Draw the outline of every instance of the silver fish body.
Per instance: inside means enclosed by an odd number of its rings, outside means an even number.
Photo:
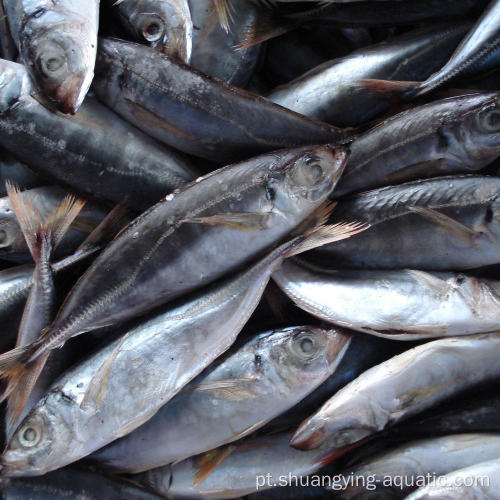
[[[37,349],[37,353],[54,348],[73,336],[84,332],[131,318],[210,283],[237,268],[282,240],[324,203],[341,174],[347,155],[345,149],[321,146],[299,148],[262,156],[220,169],[188,185],[176,193],[170,195],[129,224],[111,244],[104,250],[71,291],[43,343]],[[243,229],[229,225],[207,224],[203,220],[229,213],[256,214],[261,223]]]
[[[120,479],[102,475],[83,469],[74,469],[66,468],[59,471],[55,471],[45,476],[37,478],[0,478],[0,489],[2,496],[5,500],[18,500],[22,498],[36,498],[42,500],[60,499],[73,497],[89,500],[98,500],[104,498],[111,500],[118,500],[124,498],[131,500],[159,500],[158,496],[134,484]]]
[[[261,49],[261,45],[239,50],[234,48],[238,41],[242,31],[256,25],[258,21],[260,9],[259,5],[251,1],[246,0],[238,2],[237,8],[231,10],[231,19],[229,19],[229,33],[222,27],[215,8],[215,2],[200,2],[196,0],[189,0],[190,9],[194,24],[196,28],[193,33],[193,52],[190,64],[195,68],[210,76],[214,77],[226,83],[240,87],[244,86],[249,79],[257,63]]]
[[[193,41],[193,23],[187,0],[139,0],[131,1],[125,0],[114,6],[116,9],[124,27],[137,41],[150,46],[172,57],[177,58],[186,64],[190,63]]]
[[[219,163],[227,163],[277,149],[312,144],[343,142],[352,133],[299,115],[248,92],[212,79],[164,55],[148,50],[143,46],[114,39],[101,39],[97,59],[97,70],[93,88],[98,98],[117,113],[151,136],[184,152]]]
[[[301,477],[312,473],[336,458],[324,450],[304,451],[295,450],[289,446],[290,433],[280,433],[272,435],[251,437],[186,460],[174,465],[170,465],[149,471],[136,478],[163,496],[188,499],[199,498],[224,499],[238,498],[256,491],[262,491],[277,486],[288,486]]]
[[[472,465],[499,457],[500,451],[500,434],[484,433],[470,433],[466,434],[453,434],[441,437],[422,439],[408,442],[381,452],[364,460],[359,464],[342,470],[341,474],[346,478],[350,477],[358,478],[358,483],[350,484],[341,490],[343,499],[362,499],[367,490],[364,485],[370,483],[377,486],[369,491],[381,498],[403,498],[411,491],[426,484],[428,478],[432,479]],[[332,491],[340,490],[342,486],[342,479],[332,485]],[[384,485],[384,478],[393,478],[394,485]]]
[[[133,431],[148,420],[192,379],[230,347],[258,304],[272,273],[285,257],[283,250],[289,247],[285,243],[248,270],[215,285],[182,302],[172,309],[157,315],[128,332],[126,338],[114,342],[67,372],[57,381],[20,426],[1,458],[2,474],[7,476],[40,475],[80,459],[111,442]],[[116,353],[99,400],[85,398],[100,367]]]
[[[430,273],[410,270],[378,271],[349,270],[329,271],[288,261],[272,276],[276,283],[300,308],[330,323],[367,333],[396,340],[412,340],[492,332],[497,330],[500,323],[500,282],[452,273]]]
[[[128,472],[140,472],[182,460],[239,439],[260,428],[273,418],[288,409],[317,387],[336,369],[350,343],[351,337],[339,330],[310,327],[292,327],[259,335],[196,378],[168,403],[150,420],[133,433],[113,443],[91,456],[91,460],[115,471]]]
[[[97,39],[99,0],[62,0],[55,2],[44,0],[5,0],[4,5],[8,18],[12,35],[17,44],[21,56],[38,86],[48,98],[55,102],[64,113],[75,113],[81,105],[92,81],[97,47]]]
[[[496,355],[500,340],[500,333],[478,335],[437,340],[413,348],[365,372],[338,392],[317,412],[302,423],[295,433],[291,441],[292,446],[302,449],[325,447],[339,448],[355,443],[408,417],[424,410],[463,390],[496,378],[500,372],[500,367],[496,360]]]
[[[307,260],[328,268],[417,269],[443,271],[469,269],[498,263],[500,246],[500,179],[493,177],[467,176],[454,176],[416,181],[397,186],[390,186],[362,193],[339,202],[332,217],[332,222],[336,219],[349,221],[354,220],[371,224],[368,230],[346,241],[327,245],[307,255]],[[425,214],[445,215],[445,222],[441,224]]]
[[[359,49],[342,58],[326,62],[308,72],[296,79],[273,90],[266,98],[282,106],[315,119],[341,126],[355,126],[368,121],[377,115],[389,109],[391,103],[386,99],[362,90],[356,83],[360,78],[375,78],[395,80],[406,80],[419,79],[418,75],[430,75],[434,68],[439,68],[442,61],[446,61],[456,45],[470,27],[470,22],[418,29],[385,42]]]
[[[27,189],[45,185],[48,185],[50,182],[42,176],[37,174],[24,164],[17,160],[3,149],[0,152],[0,196],[6,196],[7,192],[5,186],[6,181],[9,181],[13,184],[18,186],[23,189]]]
[[[500,500],[500,457],[492,460],[482,462],[463,468],[440,477],[435,483],[421,488],[408,496],[406,500],[454,500],[458,498],[466,500]]]
[[[67,116],[52,112],[40,104],[32,95],[34,90],[25,68],[18,64],[0,60],[0,144],[35,171],[72,187],[76,190],[118,203],[127,197],[127,203],[132,209],[143,210],[155,203],[168,192],[193,179],[195,175],[186,159],[181,155],[160,145],[131,126],[93,99],[88,98],[78,113],[73,116]]]
[[[476,172],[496,159],[500,153],[500,94],[496,92],[488,92],[454,97],[432,102],[398,114],[379,124],[352,142],[350,159],[343,176],[334,194],[336,198],[355,192],[430,177],[444,175]]]

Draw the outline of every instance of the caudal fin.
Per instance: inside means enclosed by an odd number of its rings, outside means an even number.
[[[8,182],[6,184],[7,191],[12,207],[24,236],[31,254],[36,264],[39,262],[44,246],[47,253],[46,258],[49,259],[51,251],[56,248],[75,219],[85,204],[84,200],[75,198],[74,196],[67,196],[56,209],[52,212],[44,223],[37,208],[33,204],[31,199],[27,196],[23,196],[19,188]]]

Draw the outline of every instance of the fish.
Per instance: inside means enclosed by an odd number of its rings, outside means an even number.
[[[114,442],[91,456],[90,461],[117,472],[136,473],[179,461],[237,440],[256,430],[306,396],[335,371],[350,344],[351,336],[341,330],[304,326],[299,326],[276,330],[258,335],[226,356],[214,366],[209,368],[185,387],[151,419],[134,432]]]
[[[435,19],[448,19],[452,16],[461,16],[468,15],[484,7],[488,0],[420,0],[416,2],[412,0],[392,0],[380,1],[367,0],[363,1],[343,3],[329,2],[309,9],[287,13],[270,11],[262,15],[257,27],[244,33],[240,40],[238,47],[246,48],[273,38],[305,24],[314,23],[327,24],[333,26],[375,27],[386,26],[411,25]]]
[[[368,230],[349,241],[329,245],[301,257],[309,262],[328,269],[350,268],[365,269],[409,269],[429,271],[461,271],[498,263],[500,244],[499,234],[500,180],[496,177],[472,175],[468,176],[448,176],[410,182],[400,185],[380,188],[339,200],[331,220],[333,224],[337,216],[342,221],[357,220],[372,225]]]
[[[118,204],[126,198],[128,207],[139,212],[151,206],[168,193],[196,177],[191,164],[185,157],[174,151],[160,145],[123,121],[115,114],[89,97],[74,116],[68,116],[53,112],[44,106],[33,96],[35,91],[25,67],[9,61],[0,60],[0,71],[2,82],[0,86],[0,144],[37,173],[72,187],[74,191],[88,194]]]
[[[330,238],[348,237],[361,228],[350,225],[333,228],[329,227],[297,236],[277,248],[246,270],[227,278],[180,301],[173,307],[158,313],[124,333],[119,338],[68,371],[54,383],[17,430],[0,459],[1,474],[5,476],[40,475],[78,460],[111,442],[130,433],[147,421],[188,383],[230,347],[258,304],[272,273],[287,256]]]
[[[0,196],[6,196],[7,192],[5,186],[7,180],[23,189],[28,189],[50,184],[50,181],[32,171],[31,169],[21,162],[17,160],[11,155],[3,149],[0,149]]]
[[[70,195],[66,196],[45,219],[33,204],[31,193],[21,194],[19,189],[9,184],[7,188],[10,201],[35,264],[33,282],[22,317],[15,347],[20,347],[35,341],[52,320],[55,313],[56,291],[50,263],[53,251],[59,244],[85,204],[85,200],[76,198]],[[15,385],[8,384],[3,397],[7,397],[6,428],[7,440],[13,432],[45,391],[55,375],[59,374],[65,363],[61,356],[64,351],[59,351],[42,372],[43,358],[26,371],[21,382],[22,390],[14,391]]]
[[[351,146],[351,156],[343,176],[333,196],[337,199],[348,194],[429,177],[466,173],[475,173],[495,160],[500,153],[500,92],[485,92],[448,98],[415,107],[391,117],[355,139]]]
[[[0,478],[0,490],[3,498],[10,500],[22,498],[64,498],[73,497],[91,500],[98,500],[102,498],[114,499],[125,498],[132,500],[160,500],[158,496],[134,483],[123,479],[100,474],[81,468],[65,468],[37,478]]]
[[[25,363],[29,364],[74,336],[136,317],[192,291],[198,289],[235,270],[279,242],[314,215],[325,204],[343,170],[348,154],[345,148],[306,147],[265,155],[219,169],[169,195],[135,219],[104,250],[83,275],[67,296],[53,323],[45,332],[43,337],[29,346],[0,356],[0,372],[5,375]],[[213,247],[227,251],[212,252]]]
[[[370,493],[380,498],[404,498],[413,490],[426,484],[436,478],[457,470],[485,461],[498,458],[500,450],[500,434],[488,433],[464,433],[416,440],[393,447],[367,458],[360,463],[345,469],[339,473],[340,478],[329,487],[334,493],[340,491],[342,500],[365,498],[368,484]],[[386,478],[392,478],[391,482]]]
[[[241,31],[246,27],[254,25],[258,21],[260,10],[258,3],[246,0],[239,1],[237,6],[231,10],[228,20],[227,30],[220,24],[215,3],[214,1],[201,2],[194,0],[188,0],[194,25],[196,28],[193,32],[193,50],[190,65],[205,74],[216,78],[224,82],[237,87],[244,87],[250,78],[257,64],[262,49],[259,45],[243,50],[235,50],[234,46],[238,41]]]
[[[482,462],[463,468],[440,477],[439,480],[432,483],[419,489],[407,497],[408,500],[430,500],[434,499],[445,500],[453,500],[457,498],[470,499],[479,499],[498,500],[500,497],[499,493],[500,489],[500,457],[492,460]]]
[[[177,464],[164,466],[133,477],[162,495],[177,498],[239,498],[255,491],[261,492],[277,486],[297,485],[301,477],[311,474],[336,458],[337,453],[326,452],[325,450],[301,451],[295,450],[288,445],[290,433],[285,432],[272,435],[252,436],[244,440],[221,447],[201,455],[187,459]]]
[[[9,0],[3,2],[12,35],[23,61],[40,91],[64,113],[74,114],[80,106],[90,86],[93,76],[96,56],[99,7],[99,0],[61,0],[49,3],[44,0]]]
[[[500,368],[495,359],[495,351],[500,341],[500,333],[478,335],[436,340],[418,346],[392,358],[366,371],[338,392],[314,414],[308,418],[299,426],[290,442],[293,447],[306,450],[318,448],[340,448],[360,441],[432,406],[461,391],[494,379],[498,376]]]
[[[412,270],[344,270],[332,271],[287,261],[273,276],[274,282],[293,300],[296,305],[311,314],[329,323],[389,339],[405,341],[493,332],[497,330],[500,323],[500,281],[482,279],[457,273],[434,273]]]
[[[463,39],[445,65],[422,82],[388,82],[373,80],[361,80],[361,87],[370,88],[377,93],[382,93],[408,99],[420,96],[430,92],[452,79],[482,70],[487,70],[498,65],[500,58],[500,1],[492,0],[469,32]]]
[[[339,129],[325,123],[315,121],[276,105],[258,96],[210,78],[197,71],[161,54],[148,50],[145,46],[109,38],[100,40],[93,89],[100,100],[125,119],[159,141],[192,155],[221,164],[245,159],[258,154],[283,148],[317,144],[345,142],[354,131]]]
[[[8,197],[0,199],[0,257],[11,262],[24,263],[31,261],[31,255]],[[74,253],[78,247],[92,231],[106,216],[107,210],[99,204],[87,202],[71,225],[64,238],[54,250],[53,256],[57,258]],[[43,219],[46,218],[62,201],[66,195],[66,190],[56,186],[46,186],[31,189],[24,191],[23,197],[28,197]]]
[[[364,123],[389,110],[392,103],[382,96],[365,91],[355,84],[364,74],[366,78],[381,78],[383,74],[387,80],[399,80],[419,78],[415,75],[429,75],[449,58],[453,50],[470,27],[470,22],[440,24],[420,28],[368,47],[363,47],[343,57],[325,62],[297,78],[274,89],[266,96],[270,101],[314,119],[323,121],[342,127],[353,127]]]
[[[193,25],[188,0],[122,0],[112,3],[124,27],[135,40],[150,46],[187,64],[190,62],[193,42]]]

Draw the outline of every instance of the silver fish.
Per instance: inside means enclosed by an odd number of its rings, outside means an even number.
[[[500,457],[496,459],[479,463],[463,468],[440,477],[437,481],[429,485],[419,489],[407,497],[407,500],[455,500],[458,498],[465,500],[500,500]]]
[[[37,475],[59,468],[84,457],[112,441],[131,432],[148,420],[192,379],[230,347],[258,304],[272,273],[287,256],[310,244],[310,240],[299,236],[276,249],[248,270],[218,283],[130,330],[120,339],[112,343],[66,373],[56,382],[20,426],[1,458],[2,474],[10,476]],[[329,237],[348,237],[355,228],[349,226],[333,229]],[[316,244],[323,241],[321,236]]]
[[[193,23],[187,0],[120,0],[113,3],[125,28],[137,41],[147,44],[158,50],[187,64],[190,62],[193,38]]]
[[[343,470],[340,474],[344,476],[331,486],[331,490],[341,492],[341,498],[346,500],[353,499],[363,499],[367,492],[366,485],[370,484],[370,493],[380,498],[404,498],[410,491],[426,484],[428,478],[434,478],[468,466],[499,457],[500,453],[500,434],[484,433],[470,433],[466,434],[453,434],[441,437],[416,440],[386,450],[364,460],[359,464]],[[394,483],[386,486],[389,482],[386,478],[392,478]],[[353,482],[349,482],[349,478],[356,478]]]
[[[94,99],[87,98],[81,109],[73,116],[66,116],[49,110],[37,101],[32,83],[25,68],[17,63],[0,60],[0,144],[35,171],[72,187],[78,192],[83,192],[118,203],[127,197],[127,203],[131,208],[141,211],[149,207],[170,191],[193,179],[195,175],[187,159],[175,151],[163,147],[125,122]]]
[[[28,67],[38,86],[48,98],[56,102],[60,110],[66,113],[76,113],[82,102],[92,81],[97,47],[97,39],[99,0],[59,0],[55,3],[44,0],[3,0],[12,34],[24,62]]]
[[[119,472],[140,472],[182,460],[241,438],[256,430],[298,402],[331,375],[343,357],[350,343],[351,337],[340,330],[311,327],[291,327],[259,335],[203,373],[189,384],[174,398],[159,410],[154,417],[134,432],[92,455],[91,460]]]
[[[170,465],[149,471],[137,477],[138,480],[151,487],[160,494],[167,497],[188,499],[199,498],[222,499],[239,498],[255,491],[262,491],[278,486],[292,485],[301,477],[313,473],[336,458],[337,453],[325,452],[325,450],[303,451],[295,450],[289,446],[290,433],[273,434],[275,435],[251,437],[186,460],[174,465]]]
[[[323,448],[340,448],[357,442],[405,418],[427,409],[462,390],[498,377],[500,373],[500,365],[497,361],[497,354],[500,343],[500,333],[480,335],[437,340],[418,346],[392,358],[365,372],[338,392],[313,415],[303,422],[295,433],[291,441],[292,446],[302,449]]]
[[[431,273],[413,270],[379,271],[344,270],[332,271],[293,262],[286,262],[272,277],[278,285],[300,308],[330,323],[367,333],[396,340],[412,340],[490,332],[497,330],[500,323],[500,281],[487,280],[454,273]]]
[[[329,268],[415,269],[443,271],[469,269],[498,263],[500,254],[500,179],[486,176],[455,176],[423,180],[373,190],[339,201],[331,220],[358,220],[372,225],[367,231],[347,241],[325,246],[307,255],[307,260]]]

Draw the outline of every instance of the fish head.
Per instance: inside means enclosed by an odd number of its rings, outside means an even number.
[[[0,258],[5,258],[9,260],[29,260],[28,255],[28,249],[21,229],[10,207],[6,205],[6,200],[3,198],[0,202]],[[21,258],[23,255],[24,259]]]
[[[69,449],[75,445],[71,432],[65,421],[59,414],[50,410],[51,405],[41,403],[31,412],[16,431],[0,459],[1,471],[1,476],[23,476],[40,475],[58,467],[59,457],[65,457]],[[50,392],[48,398],[51,398]]]
[[[281,331],[278,335],[274,335],[270,352],[270,356],[274,361],[280,373],[281,378],[297,388],[303,386],[310,389],[312,384],[326,379],[332,372],[344,353],[350,341],[350,337],[334,328],[324,328],[309,326],[288,328]]]
[[[135,35],[138,39],[169,56],[174,57],[185,63],[189,63],[191,57],[192,47],[193,26],[188,5],[184,0],[168,0],[166,1],[152,1],[138,2],[127,21]]]
[[[284,212],[292,212],[303,214],[313,211],[325,201],[333,190],[343,171],[348,155],[347,149],[340,147],[332,147],[326,145],[307,148],[302,148],[288,160],[274,166],[270,171],[270,182],[274,195],[273,204]]]
[[[79,31],[75,26],[64,27],[58,24],[57,29],[47,31],[41,30],[39,35],[24,38],[22,42],[22,52],[32,75],[45,96],[50,100],[55,102],[59,109],[65,113],[74,114],[80,106],[91,84],[95,59],[95,41],[88,41],[82,32],[78,37]]]
[[[31,89],[30,79],[25,69],[22,65],[9,61],[0,59],[0,112],[5,112],[15,106],[22,97],[25,94],[29,93]]]
[[[495,159],[500,153],[500,92],[481,94],[476,98],[478,102],[467,116],[462,125],[463,129],[459,136],[459,140],[463,145],[467,152],[468,157],[473,170],[481,168]]]

